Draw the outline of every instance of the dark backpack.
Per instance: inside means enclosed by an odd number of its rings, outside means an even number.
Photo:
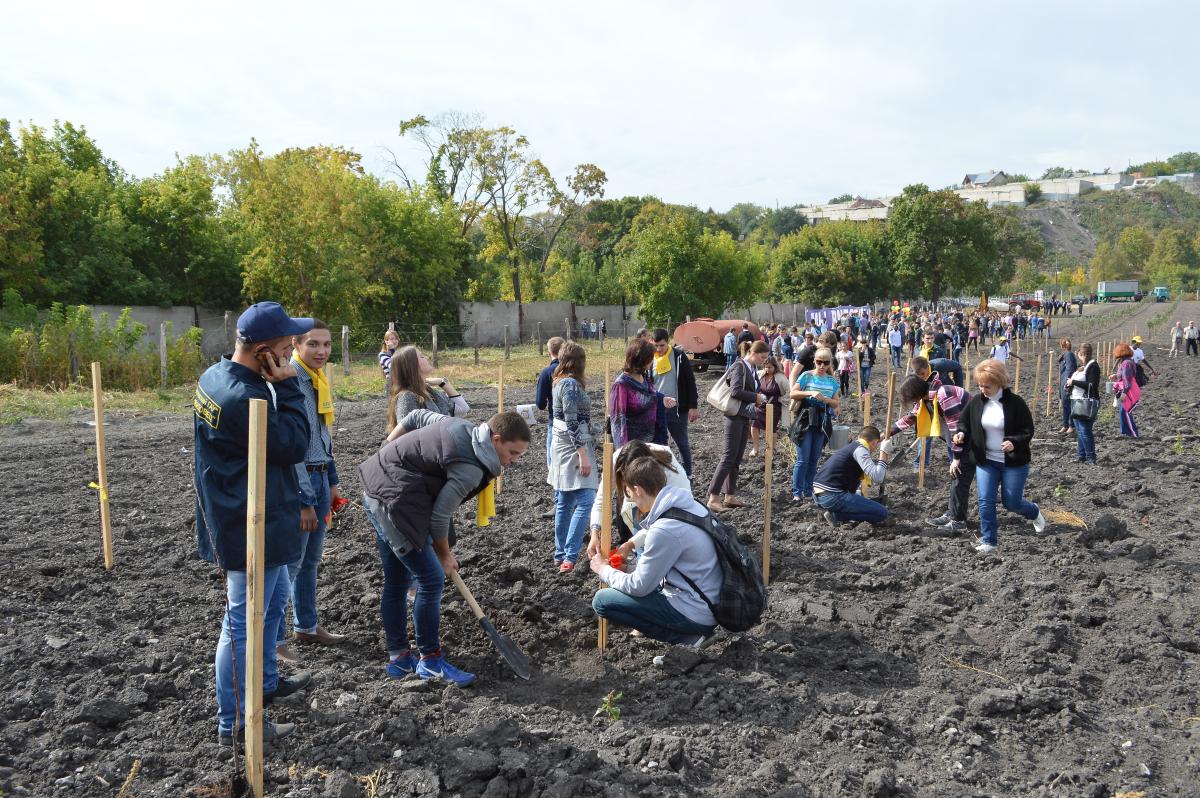
[[[678,508],[668,508],[660,516],[696,526],[707,534],[713,543],[722,572],[722,584],[717,602],[713,603],[687,575],[679,572],[691,588],[709,607],[718,624],[731,632],[743,632],[758,624],[767,603],[767,591],[763,582],[761,568],[755,557],[739,539],[735,530],[711,514],[702,517]]]

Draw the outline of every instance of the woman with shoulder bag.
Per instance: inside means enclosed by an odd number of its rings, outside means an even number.
[[[1112,353],[1117,362],[1115,373],[1108,378],[1113,381],[1113,388],[1116,398],[1114,403],[1118,412],[1120,434],[1124,436],[1140,437],[1134,417],[1134,411],[1140,402],[1141,390],[1136,377],[1136,366],[1133,349],[1127,343],[1118,343]]]
[[[728,368],[723,378],[730,385],[730,396],[741,404],[732,415],[725,415],[723,421],[724,432],[722,453],[709,487],[707,505],[710,512],[719,513],[731,508],[748,506],[736,497],[737,480],[749,435],[750,424],[756,407],[766,401],[760,392],[757,370],[769,356],[769,347],[764,341],[747,342],[740,346],[742,356]]]
[[[1072,376],[1080,366],[1073,350],[1069,339],[1063,338],[1060,343],[1061,352],[1058,358],[1059,375],[1058,386],[1062,409],[1062,424],[1058,431],[1061,435],[1070,433],[1072,428],[1071,403],[1072,389]]]
[[[1080,346],[1080,365],[1069,377],[1067,385],[1069,394],[1064,394],[1064,400],[1070,411],[1077,438],[1077,462],[1096,465],[1096,458],[1093,425],[1099,409],[1099,384],[1101,372],[1099,365],[1093,358],[1093,348],[1091,344],[1085,343]]]
[[[798,374],[788,397],[795,402],[792,427],[789,432],[796,447],[796,461],[793,468],[792,491],[794,503],[813,496],[813,483],[821,453],[826,443],[831,411],[836,412],[839,406],[840,381],[833,371],[833,351],[826,346],[816,350],[814,357],[814,369]]]

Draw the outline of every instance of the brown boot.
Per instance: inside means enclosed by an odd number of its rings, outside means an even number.
[[[335,634],[328,631],[319,625],[313,633],[299,632],[295,632],[295,639],[299,642],[314,643],[322,645],[337,645],[343,643],[346,638],[344,635]]]

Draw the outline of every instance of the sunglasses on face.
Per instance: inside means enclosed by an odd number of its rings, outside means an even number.
[[[832,361],[828,360],[815,360],[815,364],[818,365],[830,365]]]

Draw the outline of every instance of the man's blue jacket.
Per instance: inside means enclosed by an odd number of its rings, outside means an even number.
[[[200,556],[228,570],[245,570],[246,561],[247,462],[250,398],[267,400],[265,568],[293,563],[300,555],[303,533],[300,529],[300,496],[295,464],[304,461],[309,441],[309,429],[302,392],[295,378],[273,384],[274,398],[266,381],[258,373],[225,357],[202,374],[194,398],[194,448],[197,540]]]

